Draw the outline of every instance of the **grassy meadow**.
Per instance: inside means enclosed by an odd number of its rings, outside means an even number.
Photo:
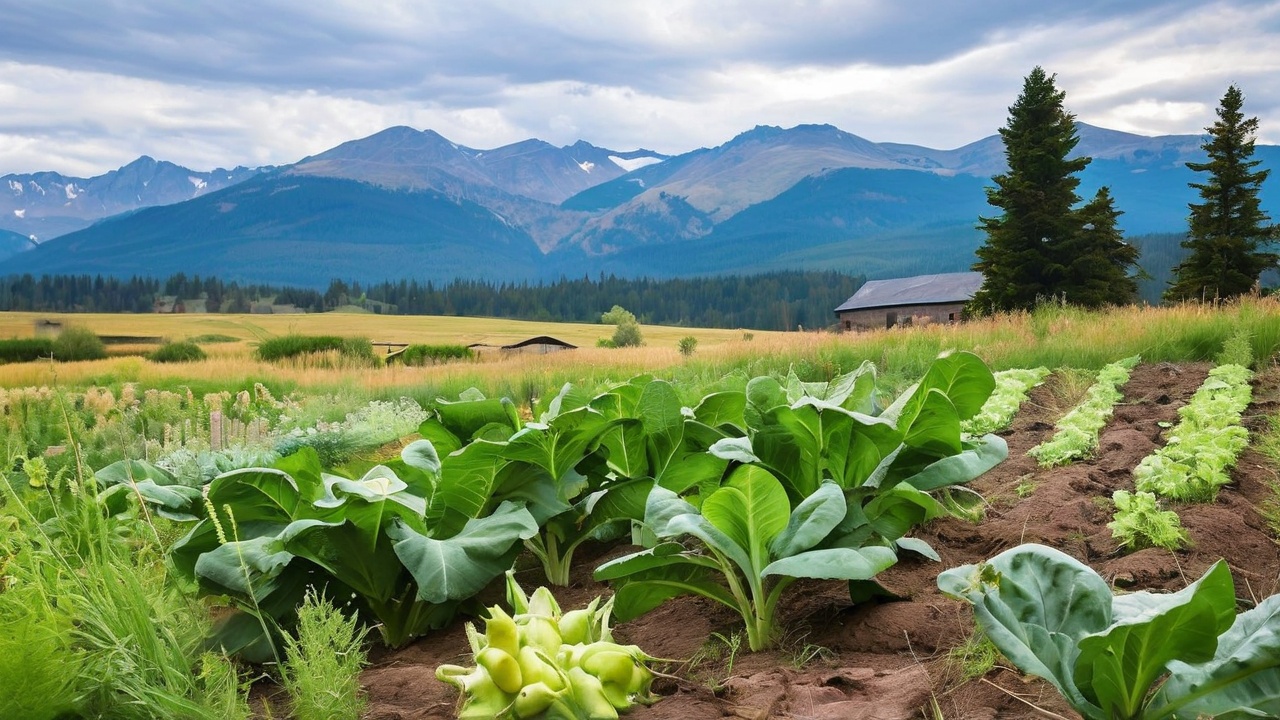
[[[1146,361],[1212,360],[1232,335],[1247,336],[1257,361],[1269,361],[1280,347],[1280,302],[1264,297],[1222,307],[1186,305],[1169,308],[1131,306],[1098,313],[1047,304],[1031,313],[1014,313],[953,325],[929,325],[858,333],[750,331],[643,325],[644,347],[612,349],[595,347],[596,339],[610,335],[611,325],[528,322],[489,318],[398,316],[346,313],[299,315],[144,315],[0,313],[0,337],[31,337],[38,318],[87,327],[100,335],[160,336],[170,339],[195,339],[208,354],[207,360],[175,364],[152,363],[137,355],[74,363],[31,362],[0,365],[0,386],[116,387],[124,383],[168,389],[188,388],[197,393],[246,388],[260,382],[281,392],[342,393],[374,398],[453,396],[470,386],[523,401],[571,382],[589,385],[647,372],[686,384],[692,395],[736,377],[794,370],[804,379],[823,380],[870,359],[888,376],[915,377],[937,353],[951,349],[973,350],[995,369],[1042,366],[1095,369],[1119,358],[1140,353]],[[260,340],[288,334],[364,337],[374,341],[438,344],[507,344],[547,334],[580,346],[577,350],[544,355],[489,352],[474,360],[423,367],[354,364],[332,356],[272,363],[255,360],[252,349]],[[698,338],[697,350],[688,358],[677,351],[678,340],[687,336]],[[113,345],[114,354],[138,349]]]

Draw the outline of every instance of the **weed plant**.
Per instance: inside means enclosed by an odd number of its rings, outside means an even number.
[[[285,636],[286,656],[281,670],[283,683],[289,696],[293,717],[297,720],[355,720],[360,717],[367,703],[359,685],[359,673],[367,663],[363,645],[367,630],[362,628],[355,616],[346,616],[326,599],[309,591],[298,611],[297,637]]]

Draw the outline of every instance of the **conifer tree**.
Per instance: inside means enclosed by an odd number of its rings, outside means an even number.
[[[1257,117],[1245,119],[1242,112],[1243,94],[1234,83],[1226,91],[1217,110],[1218,120],[1207,129],[1208,137],[1202,147],[1208,154],[1208,161],[1203,163],[1188,162],[1187,167],[1194,171],[1208,173],[1205,183],[1189,183],[1198,191],[1203,202],[1190,204],[1189,233],[1182,246],[1191,251],[1189,256],[1174,268],[1174,277],[1164,295],[1165,300],[1224,299],[1250,292],[1263,271],[1277,266],[1278,255],[1263,250],[1276,230],[1260,207],[1258,191],[1270,172],[1265,169],[1255,170],[1261,161],[1251,159],[1259,122]]]
[[[984,274],[984,282],[969,305],[975,313],[1029,309],[1040,299],[1061,295],[1070,303],[1094,307],[1129,302],[1136,296],[1136,283],[1127,273],[1137,258],[1137,250],[1122,241],[1114,220],[1119,214],[1106,187],[1084,208],[1075,208],[1082,198],[1076,193],[1080,180],[1076,175],[1090,163],[1090,157],[1070,157],[1079,141],[1073,115],[1064,108],[1065,93],[1056,87],[1055,78],[1038,66],[1025,78],[1022,92],[1010,109],[1007,124],[1000,130],[1009,171],[994,177],[995,187],[987,188],[988,202],[1003,212],[996,217],[981,217],[979,227],[988,234],[985,244],[977,250],[978,261],[972,268]]]

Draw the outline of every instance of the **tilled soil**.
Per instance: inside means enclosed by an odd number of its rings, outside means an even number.
[[[1242,607],[1280,591],[1280,549],[1257,509],[1273,498],[1277,471],[1252,449],[1246,451],[1215,503],[1177,507],[1192,544],[1178,553],[1155,549],[1124,554],[1105,525],[1112,517],[1111,492],[1133,488],[1132,467],[1163,443],[1162,433],[1207,375],[1208,364],[1161,364],[1138,365],[1124,389],[1124,398],[1101,436],[1097,457],[1060,468],[1042,469],[1025,452],[1051,435],[1062,404],[1055,397],[1056,376],[1034,391],[1005,436],[1010,458],[971,484],[988,502],[984,520],[976,524],[945,517],[915,532],[941,554],[941,564],[909,556],[878,578],[903,600],[851,605],[844,583],[797,582],[783,610],[788,630],[780,650],[753,654],[726,650],[739,624],[736,616],[716,604],[696,598],[679,598],[614,630],[619,640],[638,644],[654,656],[688,661],[665,668],[680,679],[660,679],[654,686],[661,699],[625,715],[638,720],[696,720],[715,718],[897,720],[940,717],[973,720],[1046,717],[1035,708],[1075,718],[1050,685],[999,665],[982,678],[962,682],[946,653],[973,633],[972,613],[966,605],[940,594],[935,577],[944,569],[981,560],[1026,541],[1050,545],[1088,563],[1119,589],[1177,590],[1201,575],[1216,560],[1226,557],[1235,578]],[[433,677],[437,664],[463,662],[467,645],[461,623],[398,651],[383,653],[363,675],[373,720],[452,719],[457,693]],[[564,608],[577,607],[609,589],[590,580],[591,569],[603,558],[627,551],[616,547],[579,558],[572,587],[556,592]],[[1280,408],[1280,373],[1273,369],[1259,375],[1245,425],[1260,432]],[[521,574],[526,588],[539,584],[536,569]]]

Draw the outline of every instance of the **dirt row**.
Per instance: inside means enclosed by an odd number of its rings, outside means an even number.
[[[1179,553],[1156,549],[1122,554],[1106,525],[1113,513],[1109,499],[1114,489],[1133,489],[1132,468],[1162,443],[1162,433],[1207,375],[1208,364],[1162,364],[1135,367],[1111,422],[1101,434],[1098,457],[1061,468],[1042,470],[1025,452],[1051,435],[1054,421],[1068,408],[1056,375],[1036,389],[1004,436],[1009,445],[1009,459],[971,484],[988,502],[984,520],[977,524],[945,517],[916,532],[941,554],[941,564],[908,557],[878,578],[904,600],[850,606],[844,583],[807,583],[794,586],[784,613],[788,633],[779,650],[755,654],[727,649],[739,622],[731,612],[698,598],[679,598],[615,630],[620,641],[637,643],[654,656],[695,661],[667,668],[681,679],[656,682],[660,701],[626,714],[638,720],[697,720],[713,718],[899,720],[940,717],[979,720],[1045,717],[1036,708],[1075,718],[1050,685],[999,666],[984,677],[962,683],[948,652],[973,633],[972,614],[964,604],[942,596],[934,584],[941,569],[980,561],[1025,541],[1055,546],[1089,564],[1120,589],[1177,590],[1221,558],[1228,559],[1242,606],[1280,591],[1280,550],[1257,509],[1270,499],[1277,474],[1252,448],[1246,451],[1216,503],[1177,508],[1192,545]],[[437,664],[462,661],[467,642],[460,624],[399,651],[381,654],[364,674],[372,720],[443,720],[454,717],[456,692],[433,677]],[[1251,432],[1261,431],[1280,409],[1280,371],[1260,373],[1245,421]],[[581,557],[573,585],[558,595],[566,609],[609,590],[589,580],[597,560],[626,550],[616,548],[597,558]],[[523,573],[528,588],[538,585],[538,572]]]

